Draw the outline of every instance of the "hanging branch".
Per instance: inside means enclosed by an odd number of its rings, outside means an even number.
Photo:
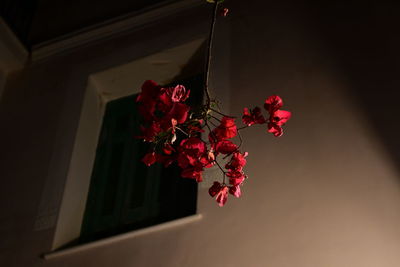
[[[284,133],[282,127],[291,116],[291,112],[279,109],[284,105],[282,99],[276,95],[272,95],[265,100],[264,107],[269,114],[268,120],[263,116],[261,108],[257,107],[252,109],[244,108],[242,117],[243,127],[237,127],[235,120],[236,118],[224,113],[219,109],[217,99],[211,99],[209,89],[210,73],[215,25],[220,5],[224,0],[206,0],[213,4],[212,17],[206,52],[204,86],[205,102],[201,108],[201,112],[197,115],[185,102],[191,93],[182,84],[174,87],[163,87],[148,79],[142,86],[142,91],[137,99],[139,103],[138,110],[144,119],[144,123],[141,127],[142,135],[137,137],[153,144],[153,148],[141,160],[148,166],[158,162],[167,166],[174,162],[182,169],[181,176],[185,178],[195,179],[198,183],[202,181],[202,174],[206,169],[216,166],[222,171],[222,180],[217,178],[209,189],[210,196],[214,197],[220,206],[225,205],[229,193],[236,197],[241,197],[241,190],[244,180],[248,178],[243,169],[246,163],[247,152],[240,151],[243,141],[240,131],[256,124],[266,124],[269,132],[278,137]],[[175,142],[176,138],[175,129],[183,134],[179,142]],[[227,16],[228,8],[224,8],[220,10],[222,16]],[[209,132],[207,136],[208,141],[202,138],[202,134],[205,130]],[[221,159],[229,158],[226,164],[221,164]],[[239,144],[234,143],[234,138],[239,138]],[[210,106],[216,104],[216,108]]]
[[[207,54],[205,70],[205,76],[204,89],[206,96],[207,99],[206,104],[207,110],[209,110],[211,106],[211,100],[209,90],[209,82],[210,70],[212,54],[213,37],[217,15],[218,12],[219,0],[215,0],[215,2],[213,6],[213,12],[209,35],[208,40],[207,50]]]

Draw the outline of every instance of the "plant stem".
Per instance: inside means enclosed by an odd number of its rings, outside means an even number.
[[[236,117],[224,114],[224,113],[219,112],[219,111],[212,108],[209,109],[214,112],[215,112],[220,115],[226,117],[235,119],[233,118],[237,118]]]
[[[176,129],[180,131],[184,134],[189,137],[189,134],[185,132],[185,131],[180,128],[176,126],[175,127]]]
[[[212,115],[208,115],[211,117],[209,118],[212,118],[221,123],[221,120],[216,117]],[[209,121],[211,121],[210,119]]]
[[[211,104],[211,100],[209,92],[209,86],[208,88],[209,83],[210,69],[211,61],[212,55],[211,57],[212,50],[213,38],[215,25],[217,14],[219,2],[220,1],[216,0],[213,7],[213,14],[209,35],[207,49],[207,54],[205,72],[205,77],[204,92],[205,90],[207,100],[206,105],[209,110]]]

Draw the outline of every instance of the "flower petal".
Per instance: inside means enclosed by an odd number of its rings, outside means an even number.
[[[229,154],[234,152],[239,148],[235,144],[228,140],[221,140],[223,141],[219,141],[215,146],[215,150],[220,153],[225,154]]]
[[[211,197],[214,197],[221,189],[221,184],[219,182],[215,181],[214,181],[213,185],[209,188],[209,193]]]
[[[277,110],[271,115],[272,119],[272,121],[276,124],[280,126],[284,125],[290,118],[291,116],[291,112],[283,110]]]
[[[150,152],[152,153],[148,153],[143,157],[142,162],[143,162],[148,166],[150,166],[156,162],[156,156],[155,152]]]
[[[229,193],[233,195],[238,198],[241,196],[241,189],[239,185],[235,186],[230,186],[229,189]]]
[[[224,186],[218,193],[216,199],[216,200],[218,203],[220,207],[224,206],[227,201],[228,194],[228,190],[229,190],[227,186]]]
[[[269,113],[273,113],[275,111],[279,109],[283,106],[283,101],[281,97],[277,95],[271,95],[273,96],[269,96],[265,101],[264,107]]]

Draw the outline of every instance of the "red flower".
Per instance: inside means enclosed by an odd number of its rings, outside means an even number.
[[[166,155],[156,154],[156,162],[158,162],[164,165],[164,167],[168,167],[170,165],[175,161],[176,157],[175,157],[171,155]]]
[[[268,132],[273,133],[275,137],[279,137],[282,136],[283,132],[282,126],[289,120],[291,116],[291,112],[279,109],[283,106],[283,102],[282,100],[279,96],[273,95],[266,99],[264,106],[267,111],[268,111],[270,115],[268,125]]]
[[[187,178],[196,179],[197,182],[202,182],[202,174],[203,168],[200,166],[193,166],[195,167],[190,167],[182,170],[181,175],[182,177]]]
[[[248,126],[250,126],[254,124],[263,124],[267,122],[261,112],[261,110],[259,107],[255,107],[254,109],[249,111],[249,109],[248,108],[244,108],[242,119],[243,123],[247,125]]]
[[[171,119],[175,119],[179,125],[184,123],[188,117],[189,107],[184,104],[179,102],[187,99],[191,90],[186,90],[184,86],[178,85],[172,88],[163,88],[153,81],[147,80],[142,86],[142,90],[136,100],[141,103],[138,108],[140,113],[146,121],[150,122],[155,120],[159,121],[165,131],[171,127]]]
[[[224,116],[221,121],[221,124],[213,130],[210,134],[210,140],[213,140],[213,142],[229,139],[235,137],[237,134],[237,128],[233,118],[228,117]]]
[[[275,112],[276,110],[280,109],[283,105],[283,101],[280,96],[275,95],[273,95],[269,97],[265,100],[264,108],[271,114]]]
[[[226,174],[229,178],[229,182],[231,185],[236,186],[241,185],[243,181],[244,181],[246,177],[242,171],[231,170]]]
[[[158,84],[153,81],[149,80],[148,80],[143,83],[143,84],[141,88],[141,92],[136,99],[137,102],[141,102],[138,108],[139,113],[143,116],[146,121],[152,121],[154,114],[156,110],[157,100],[158,95],[160,94],[161,88]]]
[[[268,125],[268,132],[273,133],[275,137],[279,137],[283,135],[283,130],[281,126],[282,126],[290,119],[291,115],[290,111],[278,110],[270,117]]]
[[[161,129],[159,123],[153,121],[151,125],[148,127],[140,126],[141,131],[143,135],[141,136],[138,137],[143,139],[148,142],[153,142],[155,137],[161,132]]]
[[[187,153],[181,152],[178,155],[177,160],[178,166],[182,168],[183,169],[187,168],[191,166],[193,166],[197,163],[198,159],[198,158],[191,155]]]
[[[224,154],[228,154],[232,153],[238,149],[237,145],[228,140],[224,140],[220,141],[215,144],[215,148],[216,152],[218,152]]]
[[[176,151],[175,150],[170,144],[164,144],[163,148],[163,152],[168,155],[169,155],[173,154],[171,153]]]
[[[141,92],[138,96],[136,100],[138,102],[145,102],[150,100],[151,99],[152,99],[158,95],[161,89],[161,87],[155,82],[151,80],[146,80],[143,84],[141,88]]]
[[[229,187],[221,185],[219,182],[215,181],[211,187],[209,189],[209,193],[211,197],[215,197],[216,195],[216,200],[218,203],[220,207],[224,206],[227,200]]]
[[[168,88],[162,88],[160,91],[159,95],[158,95],[156,100],[157,102],[157,110],[161,111],[163,113],[158,113],[161,114],[164,116],[165,113],[168,113],[171,109],[173,105],[173,102],[167,92]],[[161,118],[162,120],[162,117]]]
[[[217,193],[216,200],[217,201],[219,206],[221,207],[224,206],[227,201],[228,194],[228,190],[229,190],[227,186],[223,186],[219,192]]]
[[[282,110],[278,110],[274,112],[270,118],[270,122],[271,122],[277,125],[281,126],[285,124],[290,118],[291,116],[291,112]]]
[[[179,125],[185,122],[188,116],[188,114],[190,107],[185,104],[176,102],[176,103],[173,104],[172,107],[165,116],[164,120],[166,120],[170,121],[171,119],[175,119]]]
[[[143,162],[148,166],[150,166],[156,162],[156,156],[155,152],[150,152],[152,153],[148,153],[143,157],[142,162]]]
[[[213,197],[220,191],[222,187],[220,183],[216,181],[215,180],[213,184],[209,189],[209,193],[211,197]]]
[[[228,15],[229,9],[227,8],[223,8],[221,11],[221,15],[224,17],[226,17]]]
[[[210,151],[201,156],[200,161],[204,168],[209,168],[213,166],[214,166],[215,162],[214,163],[215,157],[214,152]]]
[[[206,144],[199,138],[195,137],[191,137],[181,141],[180,146],[181,151],[188,154],[198,157],[206,151]]]
[[[248,152],[243,153],[243,154],[239,152],[234,152],[230,161],[225,167],[227,169],[237,171],[241,171],[245,165],[246,164],[246,160],[245,157],[247,157],[248,153]]]
[[[172,87],[167,89],[167,94],[171,99],[174,102],[182,102],[186,100],[189,96],[190,92],[190,90],[186,90],[186,88],[182,85],[178,85],[174,87]]]
[[[233,195],[238,198],[241,196],[241,189],[239,185],[235,186],[230,186],[229,189],[229,193]]]
[[[179,153],[177,158],[178,164],[183,170],[181,174],[182,177],[191,178],[195,178],[199,182],[203,181],[202,180],[203,163],[201,159],[202,157],[206,156],[206,144],[200,139],[196,137],[191,137],[181,141],[180,145],[178,148]]]

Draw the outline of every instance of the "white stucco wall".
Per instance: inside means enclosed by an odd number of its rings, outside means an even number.
[[[372,45],[364,40],[368,36],[381,37],[377,30],[356,25],[376,23],[375,18],[391,17],[390,8],[381,6],[378,13],[360,15],[354,6],[350,17],[335,17],[340,8],[330,10],[323,7],[260,1],[247,2],[229,1],[231,12],[229,20],[230,32],[226,40],[216,41],[216,50],[224,49],[226,42],[230,43],[229,71],[216,64],[215,73],[229,73],[229,83],[221,84],[216,74],[212,79],[224,95],[228,95],[230,112],[239,116],[244,106],[261,105],[268,95],[276,93],[284,97],[286,109],[293,111],[293,117],[285,127],[285,135],[278,139],[267,133],[263,126],[249,129],[242,134],[246,140],[244,147],[249,153],[247,171],[249,179],[243,188],[243,197],[239,199],[230,198],[225,208],[219,208],[207,193],[207,189],[200,187],[198,208],[203,217],[200,221],[159,232],[155,232],[94,249],[45,261],[37,256],[51,246],[52,229],[34,232],[20,221],[16,227],[11,224],[18,216],[6,216],[2,228],[11,232],[4,238],[24,241],[24,246],[4,244],[3,256],[8,256],[9,266],[154,266],[171,267],[180,266],[201,267],[205,266],[220,267],[262,266],[285,267],[396,267],[400,265],[400,228],[400,196],[399,173],[393,148],[397,145],[376,124],[375,118],[382,114],[393,114],[396,110],[393,104],[399,84],[389,58],[397,58],[398,52],[394,49],[386,51],[388,58],[372,46],[382,44],[376,40]],[[104,64],[104,69],[122,64],[121,57],[134,57],[134,52],[117,51],[115,56],[103,60],[81,56],[82,68]],[[381,95],[389,96],[378,107],[369,105],[370,96],[379,90]],[[35,213],[33,204],[24,210],[17,205],[20,218],[33,218]],[[400,131],[394,120],[386,120],[383,129],[396,134]],[[68,116],[59,114],[59,122],[63,118],[72,118],[68,125],[77,125],[78,114]],[[11,187],[16,192],[23,179],[16,175],[16,185]],[[60,102],[67,104],[80,102],[71,97]],[[73,128],[68,130],[70,143],[64,144],[72,147]],[[71,74],[72,83],[61,91],[71,87],[79,79]],[[382,18],[380,26],[395,27]],[[48,88],[45,94],[49,99],[54,96]],[[12,261],[11,256],[21,254],[21,259]],[[30,193],[28,197],[36,200],[38,193]],[[135,44],[137,49],[146,49],[145,45]],[[26,237],[15,234],[21,228]],[[38,185],[32,188],[39,193],[42,186]],[[173,41],[173,36],[159,38]],[[189,36],[192,31],[181,29]],[[325,19],[323,12],[333,17]],[[28,153],[33,154],[32,144]],[[171,35],[180,36],[174,30]],[[34,169],[38,174],[42,169]]]

